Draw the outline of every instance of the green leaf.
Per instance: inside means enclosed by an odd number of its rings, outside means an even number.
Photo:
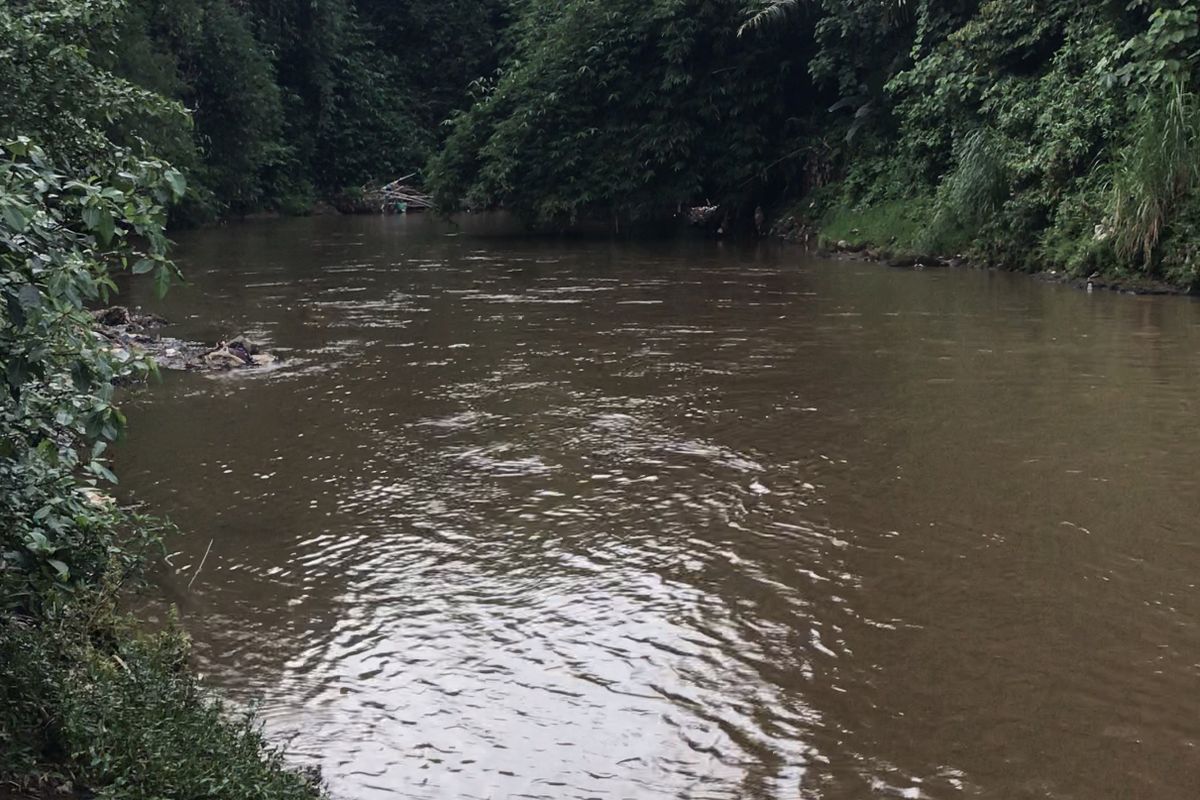
[[[148,273],[155,268],[156,264],[153,260],[147,259],[140,259],[132,266],[132,273],[136,275]]]
[[[102,243],[106,246],[110,244],[113,238],[115,230],[115,225],[113,217],[111,213],[108,209],[103,209],[100,214],[96,228],[99,237]]]
[[[31,284],[24,284],[18,292],[18,299],[23,309],[27,311],[33,309],[40,309],[42,305],[42,296],[40,290],[35,286]]]
[[[56,559],[48,559],[47,563],[56,570],[60,578],[67,579],[70,574],[70,570],[67,564],[60,560]]]
[[[155,276],[155,289],[157,297],[161,299],[166,295],[171,283],[171,271],[167,264],[160,264]]]
[[[49,539],[40,531],[34,530],[27,533],[28,541],[27,546],[29,550],[35,553],[51,553],[55,551],[51,545]]]
[[[6,307],[9,315],[15,328],[23,328],[28,320],[24,309],[20,302],[18,295],[7,288],[3,293]]]
[[[10,203],[3,207],[2,215],[5,223],[13,232],[24,232],[34,217],[34,212],[32,208],[19,204]]]
[[[73,384],[76,390],[81,393],[86,393],[91,389],[94,373],[87,365],[82,362],[76,362],[71,366],[70,371]]]
[[[13,390],[18,391],[28,378],[30,373],[28,360],[23,356],[19,356],[10,360],[6,367],[6,377],[9,385]]]
[[[185,195],[187,185],[184,176],[176,170],[171,169],[165,173],[164,177],[170,187],[175,199],[180,199]]]
[[[118,477],[107,467],[99,461],[94,461],[89,465],[89,469],[92,473],[113,484],[118,484]]]

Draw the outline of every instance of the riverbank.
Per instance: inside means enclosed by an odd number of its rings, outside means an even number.
[[[50,626],[12,617],[0,623],[0,798],[118,797],[122,800],[151,800],[155,798],[256,798],[260,800],[318,800],[321,796],[319,774],[305,774],[288,769],[279,750],[265,741],[252,717],[229,709],[205,688],[190,664],[190,642],[173,621],[164,632],[149,634],[132,618],[113,613],[116,597],[96,597],[90,606],[77,607]]]
[[[793,208],[779,216],[770,227],[770,235],[781,240],[806,246],[823,256],[837,259],[876,262],[891,268],[911,269],[959,268],[1019,272],[1045,282],[1064,284],[1085,291],[1110,291],[1133,295],[1192,295],[1197,293],[1197,285],[1170,282],[1137,272],[1125,272],[1097,263],[1082,270],[1042,263],[1024,264],[992,263],[977,255],[977,243],[966,237],[957,242],[962,248],[950,253],[915,246],[923,235],[921,218],[908,217],[901,222],[895,214],[862,212],[814,215],[801,208]]]

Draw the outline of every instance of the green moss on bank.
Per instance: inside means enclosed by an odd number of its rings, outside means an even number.
[[[920,201],[892,201],[866,207],[838,206],[825,213],[818,221],[819,241],[820,246],[833,247],[843,241],[854,248],[871,247],[886,249],[897,254],[914,253],[920,250],[929,215],[929,203]]]

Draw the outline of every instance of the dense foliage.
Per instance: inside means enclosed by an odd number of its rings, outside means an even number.
[[[741,4],[735,0],[684,2],[677,0],[615,0],[606,3],[573,0],[563,3],[527,3],[513,33],[515,54],[497,80],[478,85],[479,101],[456,119],[448,144],[432,165],[433,184],[444,204],[463,200],[474,206],[504,205],[539,221],[569,221],[598,212],[615,221],[660,215],[710,196],[730,202],[753,199],[754,189],[762,190],[764,166],[793,143],[800,121],[789,117],[794,98],[806,91],[808,80],[803,59],[782,53],[772,44],[738,39]]]
[[[506,5],[494,0],[132,0],[112,55],[114,69],[135,83],[179,101],[191,111],[195,129],[153,125],[142,131],[158,152],[184,171],[191,187],[188,201],[177,213],[193,221],[263,210],[304,211],[318,198],[329,198],[345,188],[418,171],[441,139],[441,121],[466,101],[469,81],[493,69]]]
[[[116,506],[100,489],[115,480],[104,459],[125,421],[113,404],[114,386],[146,375],[151,366],[94,333],[89,308],[106,301],[119,271],[152,279],[164,292],[175,276],[163,230],[168,220],[204,220],[268,209],[299,211],[364,182],[423,172],[443,207],[505,207],[537,223],[567,224],[594,217],[616,228],[677,215],[683,206],[720,205],[720,223],[762,228],[763,212],[798,218],[832,236],[899,250],[965,252],[991,263],[1150,275],[1186,286],[1200,285],[1200,101],[1200,0],[696,0],[10,0],[0,5],[0,552],[0,780],[73,782],[103,797],[304,798],[315,793],[305,780],[283,768],[249,723],[233,722],[200,688],[186,666],[186,643],[177,635],[142,636],[115,612],[119,596],[160,541],[159,523]]]
[[[758,204],[780,211],[789,197],[813,223],[900,248],[962,251],[1009,266],[1056,265],[1079,272],[1103,269],[1155,272],[1183,285],[1196,282],[1196,98],[1199,5],[1193,0],[1099,0],[1070,4],[1021,0],[688,0],[613,2],[526,0],[518,4],[512,51],[495,80],[480,83],[473,107],[456,116],[446,146],[433,160],[430,175],[443,205],[507,206],[537,221],[656,216],[681,204],[720,202],[741,219]]]
[[[176,635],[143,636],[115,612],[120,590],[134,580],[160,540],[160,524],[118,506],[99,489],[116,480],[105,462],[106,448],[121,432],[125,420],[113,404],[114,385],[146,374],[150,366],[95,333],[88,305],[103,301],[114,288],[114,272],[151,276],[164,291],[174,275],[163,231],[168,207],[185,193],[183,175],[150,154],[136,130],[187,124],[181,109],[98,66],[93,49],[114,41],[125,16],[117,0],[31,0],[0,5],[0,85],[11,91],[0,114],[0,519],[0,786],[51,780],[113,798],[310,798],[316,794],[305,779],[285,770],[248,723],[230,721],[186,669],[186,643]]]
[[[959,251],[1005,265],[1141,271],[1184,284],[1195,283],[1196,173],[1197,0],[1094,0],[1073,4],[1010,0],[254,0],[94,0],[79,13],[105,17],[114,35],[102,42],[91,29],[70,42],[51,25],[43,36],[70,46],[42,54],[53,83],[13,82],[7,131],[70,148],[79,130],[49,130],[57,100],[74,95],[81,77],[63,59],[85,46],[108,70],[129,80],[124,95],[103,98],[104,133],[120,145],[164,158],[187,176],[188,197],[171,211],[176,221],[198,221],[268,209],[301,212],[371,181],[422,173],[443,207],[509,207],[534,222],[564,224],[590,217],[620,228],[628,222],[669,218],[683,206],[721,204],[721,220],[750,228],[760,207],[779,216],[793,203],[808,224],[900,249]],[[16,7],[52,9],[57,4],[27,0]]]
[[[167,205],[185,190],[177,171],[112,139],[105,131],[130,115],[171,112],[169,106],[92,65],[83,47],[62,47],[60,38],[101,35],[115,20],[116,3],[29,3],[20,17],[0,9],[0,26],[10,47],[0,51],[0,82],[22,87],[21,99],[0,120],[0,365],[4,372],[0,420],[5,436],[0,448],[0,512],[5,520],[0,551],[0,610],[43,615],[81,588],[96,584],[109,565],[111,551],[102,532],[111,527],[114,515],[98,512],[83,493],[73,490],[81,469],[90,482],[113,480],[102,459],[106,445],[119,435],[124,419],[111,403],[114,383],[144,374],[149,366],[92,334],[92,316],[84,306],[102,299],[114,288],[112,269],[152,274],[164,290],[173,275],[163,231]],[[14,128],[56,144],[47,150]],[[42,66],[52,59],[57,71],[49,73]]]

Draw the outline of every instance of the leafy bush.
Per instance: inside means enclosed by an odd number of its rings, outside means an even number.
[[[120,434],[125,420],[112,404],[113,383],[144,375],[149,366],[95,334],[85,303],[101,299],[114,287],[108,270],[123,267],[136,274],[153,272],[163,289],[173,274],[162,231],[167,202],[183,194],[182,178],[162,162],[135,158],[119,149],[68,177],[43,152],[24,137],[4,144],[7,157],[0,167],[0,363],[4,376],[0,409],[0,519],[0,677],[0,773],[24,782],[41,774],[90,788],[104,798],[301,798],[315,795],[306,781],[286,771],[248,723],[228,724],[220,706],[205,698],[186,668],[186,650],[177,634],[142,639],[112,616],[120,592],[136,574],[163,530],[155,521],[120,510],[94,490],[98,482],[116,481],[103,460],[106,444]]]
[[[487,86],[472,109],[454,119],[445,147],[432,161],[428,177],[436,195],[445,206],[505,206],[536,222],[564,223],[590,214],[613,222],[672,215],[681,204],[710,200],[754,208],[749,189],[762,184],[763,166],[780,153],[789,139],[789,100],[806,78],[794,55],[782,55],[768,39],[739,37],[742,4],[733,0],[700,3],[693,0],[619,0],[612,2],[529,2],[514,29],[514,52],[497,81]]]
[[[940,184],[930,223],[920,237],[922,248],[944,250],[952,242],[969,241],[995,213],[1008,194],[1008,178],[997,144],[985,129],[977,129],[966,134],[956,149],[955,167]]]
[[[182,174],[146,153],[146,143],[121,125],[175,118],[179,107],[135,87],[100,66],[80,41],[110,37],[119,18],[120,4],[94,0],[29,0],[0,7],[0,82],[16,94],[0,110],[0,478],[0,779],[24,784],[44,778],[82,786],[110,798],[312,798],[317,791],[286,769],[247,722],[231,723],[221,707],[205,697],[186,667],[186,648],[178,635],[141,638],[113,614],[123,589],[136,577],[165,528],[151,519],[120,509],[97,488],[116,479],[105,462],[106,447],[122,432],[124,418],[113,404],[114,385],[145,376],[152,366],[97,333],[88,305],[104,302],[114,288],[115,270],[152,277],[163,292],[175,276],[163,230],[168,206],[186,191]]]
[[[44,152],[24,138],[3,144],[7,157],[0,165],[0,353],[5,383],[0,395],[0,425],[6,433],[0,447],[0,512],[7,524],[0,533],[0,609],[38,614],[101,579],[114,556],[134,559],[141,548],[119,549],[108,533],[121,522],[113,511],[98,507],[85,490],[115,478],[103,463],[105,447],[120,434],[125,419],[112,403],[114,384],[146,374],[150,365],[92,333],[93,318],[84,305],[101,300],[115,287],[108,268],[123,267],[135,273],[152,273],[164,291],[175,269],[166,258],[166,240],[162,232],[167,202],[183,193],[182,178],[164,163],[136,158],[114,149],[105,163],[94,163],[69,176],[61,173]]]

